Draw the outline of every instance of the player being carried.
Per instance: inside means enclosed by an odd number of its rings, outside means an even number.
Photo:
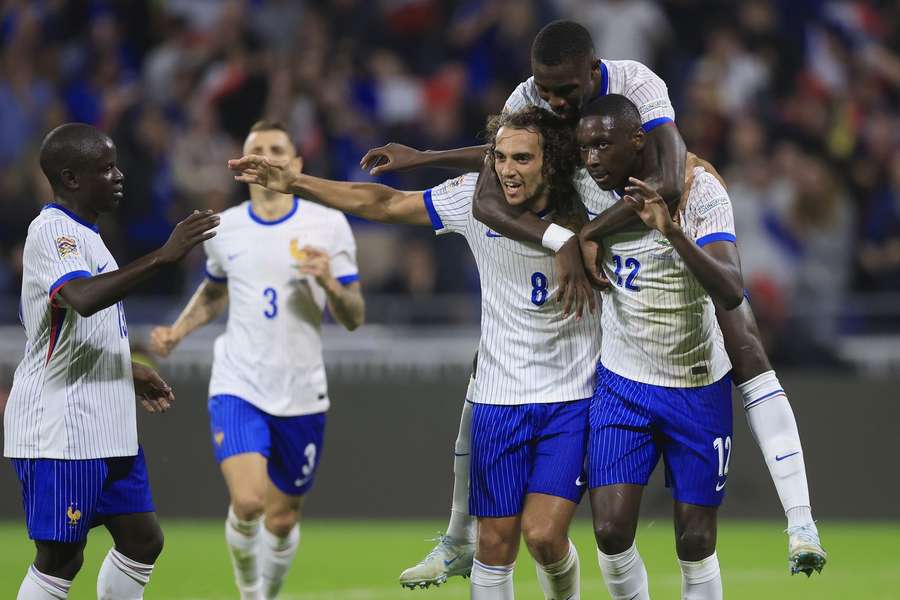
[[[634,61],[613,61],[595,58],[593,43],[585,27],[570,21],[556,21],[545,26],[535,39],[532,48],[533,77],[519,85],[505,104],[507,109],[533,104],[549,108],[570,119],[576,119],[584,103],[610,93],[622,94],[638,107],[644,133],[643,161],[648,174],[644,182],[655,189],[674,212],[690,173],[685,173],[686,150],[674,122],[674,114],[664,82],[648,68]],[[724,335],[726,348],[734,368],[734,381],[741,393],[750,428],[761,450],[788,520],[790,573],[811,573],[822,568],[826,558],[812,517],[806,474],[799,434],[791,406],[766,356],[749,302],[745,300],[737,309],[728,311],[717,305],[717,318]],[[579,241],[562,229],[557,228],[522,207],[507,204],[494,176],[482,172],[475,202],[475,215],[495,231],[515,240],[541,244],[557,251],[557,265],[567,300],[575,302],[577,311],[585,302],[581,256],[573,249]],[[465,407],[456,446],[453,504],[447,534],[425,560],[403,572],[400,582],[410,586],[455,575],[443,563],[464,551],[471,534],[471,519],[464,514],[467,480],[459,463],[465,460],[469,440]],[[424,165],[474,169],[480,147],[436,152],[420,152],[395,143],[369,151],[361,162],[375,174]],[[582,199],[596,218],[581,232],[597,239],[624,229],[642,226],[637,216],[623,203],[615,204],[598,216],[587,198],[597,186],[583,184],[590,179],[581,171],[576,178]]]
[[[120,269],[99,235],[98,216],[116,209],[124,195],[124,176],[116,164],[116,147],[108,136],[87,124],[69,123],[53,129],[42,142],[39,160],[55,197],[29,225],[24,250],[20,316],[27,335],[26,352],[15,373],[4,417],[4,456],[11,458],[21,485],[28,533],[36,547],[36,557],[21,584],[17,600],[55,600],[67,598],[70,587],[83,562],[83,552],[90,528],[103,524],[115,540],[100,569],[96,594],[101,600],[140,599],[164,542],[154,510],[143,451],[137,441],[135,397],[152,413],[167,410],[175,396],[153,369],[132,362],[122,298],[162,268],[180,260],[196,245],[214,236],[218,218],[209,211],[196,212],[177,225],[164,246]]]
[[[353,330],[363,323],[365,307],[358,280],[355,240],[343,214],[297,197],[292,193],[281,193],[250,184],[250,200],[224,212],[218,237],[206,244],[207,276],[172,327],[156,327],[151,334],[151,351],[166,357],[183,338],[229,309],[226,332],[216,340],[209,396],[212,443],[231,497],[224,531],[238,587],[243,600],[275,599],[298,548],[303,501],[312,486],[322,452],[326,413],[329,403],[320,329],[325,306],[346,329]],[[275,122],[258,121],[244,142],[244,153],[288,161],[298,173],[302,164],[284,127]]]
[[[228,164],[242,173],[235,178],[283,192],[300,193],[320,203],[376,221],[432,226],[437,233],[454,232],[464,235],[477,261],[482,289],[482,317],[477,376],[471,398],[471,492],[468,509],[478,518],[477,548],[472,573],[472,597],[477,600],[513,598],[512,575],[521,535],[538,565],[538,577],[547,598],[579,598],[579,557],[568,537],[568,527],[582,493],[587,421],[587,398],[593,390],[593,367],[598,355],[599,318],[592,313],[580,320],[573,314],[566,316],[554,298],[559,292],[553,254],[537,245],[518,243],[498,235],[472,217],[472,209],[477,173],[470,173],[425,191],[403,192],[378,184],[333,182],[293,173],[284,162],[257,156],[247,156]],[[502,183],[506,202],[528,207],[563,226],[575,227],[586,218],[571,189],[574,150],[572,128],[548,111],[531,107],[492,119],[489,125],[491,164]]]

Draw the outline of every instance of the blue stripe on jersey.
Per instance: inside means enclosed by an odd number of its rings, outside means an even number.
[[[608,94],[609,79],[608,74],[608,69],[604,62],[601,59],[600,63],[601,75],[601,83],[600,90],[598,96],[604,96]]]
[[[736,235],[726,232],[719,232],[706,235],[696,240],[697,245],[701,247],[711,243],[723,241],[734,243],[736,243]]]
[[[93,224],[84,220],[80,217],[70,210],[56,203],[48,203],[42,210],[53,208],[59,210],[78,223],[98,233],[99,233],[99,227],[95,224]]]
[[[351,274],[342,276],[337,278],[338,282],[345,286],[360,280],[358,273],[355,274]]]
[[[295,195],[293,205],[290,211],[280,218],[273,220],[265,220],[254,213],[252,209],[252,202],[248,202],[248,215],[256,223],[266,226],[276,225],[288,220],[296,213],[299,203],[299,199]]]
[[[216,283],[223,283],[227,282],[227,277],[221,277],[214,275],[205,267],[204,268],[205,274],[208,279]]]
[[[55,282],[51,284],[48,290],[48,295],[52,299],[64,284],[74,279],[80,278],[91,277],[91,273],[85,270],[77,270],[65,274],[58,278]]]
[[[669,123],[675,123],[672,119],[668,117],[658,117],[660,118],[653,119],[647,122],[642,125],[642,130],[647,133],[660,126]]]
[[[429,189],[424,192],[424,203],[430,219],[433,228],[436,232],[444,229],[444,225],[439,215],[434,207],[432,199],[432,189]]]

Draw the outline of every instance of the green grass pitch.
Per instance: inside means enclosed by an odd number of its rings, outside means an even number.
[[[778,522],[727,522],[721,525],[718,549],[727,599],[900,600],[900,523],[820,523],[830,562],[821,575],[789,577],[786,562],[786,539]],[[384,521],[310,521],[304,525],[300,553],[281,596],[286,600],[383,600],[399,598],[410,600],[443,600],[468,598],[468,581],[456,577],[437,589],[403,591],[395,582],[400,571],[420,559],[433,543],[424,540],[442,527],[442,522]],[[237,598],[225,549],[221,522],[164,520],[166,547],[144,596],[148,599],[221,600]],[[642,523],[637,541],[650,575],[652,597],[664,599],[679,598],[680,574],[675,558],[670,524],[661,520]],[[20,581],[34,554],[21,523],[7,522],[0,525],[0,598],[14,598]],[[572,533],[582,560],[582,598],[608,598],[599,574],[589,523],[581,519],[573,524]],[[85,565],[69,596],[73,600],[94,599],[95,576],[111,540],[103,529],[95,529],[89,541]],[[531,558],[521,554],[516,572],[517,599],[541,600]]]

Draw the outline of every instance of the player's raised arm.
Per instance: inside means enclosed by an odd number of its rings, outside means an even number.
[[[731,227],[727,223],[723,230],[707,233],[696,240],[688,236],[680,224],[672,218],[668,208],[659,194],[645,182],[631,177],[630,184],[625,189],[627,195],[623,197],[623,204],[632,209],[646,225],[661,232],[683,259],[688,268],[718,305],[727,310],[732,310],[743,302],[743,284],[739,257]],[[722,206],[730,216],[730,206],[726,195],[710,198],[707,208],[711,212]]]
[[[407,192],[394,189],[380,184],[332,181],[298,173],[290,168],[288,161],[269,158],[257,155],[248,155],[238,159],[230,160],[228,166],[236,172],[235,180],[250,184],[257,184],[277,192],[295,194],[323,205],[373,221],[419,225],[431,225],[422,191]]]
[[[228,291],[226,283],[206,279],[200,285],[174,323],[170,326],[156,326],[150,333],[150,351],[162,357],[167,357],[178,344],[183,339],[195,330],[215,319],[224,312],[228,304]]]
[[[422,151],[398,143],[389,143],[381,147],[370,149],[363,157],[360,162],[360,167],[374,175],[420,167],[433,167],[455,169],[466,172],[473,172],[478,170],[488,148],[484,145],[437,151],[429,150]]]
[[[56,292],[61,299],[81,316],[89,316],[104,308],[114,305],[125,297],[136,287],[163,267],[179,261],[195,246],[215,236],[214,228],[219,224],[219,217],[210,210],[196,211],[176,225],[168,240],[161,248],[148,254],[117,270],[88,277],[77,278],[69,280]]]

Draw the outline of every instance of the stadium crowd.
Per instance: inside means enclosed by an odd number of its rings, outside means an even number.
[[[254,121],[263,115],[285,122],[310,173],[337,179],[370,180],[358,162],[368,148],[394,141],[420,148],[450,148],[478,143],[485,116],[498,111],[515,85],[530,76],[529,47],[541,25],[558,16],[578,20],[593,33],[599,57],[642,61],[666,79],[687,148],[716,164],[730,186],[746,285],[768,340],[787,358],[802,356],[812,342],[825,349],[841,331],[864,329],[868,322],[855,314],[850,298],[894,298],[880,293],[900,291],[900,6],[894,1],[727,0],[328,0],[9,0],[0,9],[0,277],[0,295],[16,296],[21,278],[21,251],[28,224],[51,193],[37,166],[36,149],[44,133],[60,122],[75,120],[95,124],[113,135],[126,179],[126,198],[119,212],[103,224],[104,238],[122,263],[163,244],[173,224],[194,208],[222,209],[245,199],[246,191],[233,182],[225,165]],[[429,297],[477,291],[477,273],[462,240],[433,240],[430,235],[354,222],[365,291]],[[145,292],[177,296],[190,291],[202,272],[202,255],[148,283]],[[383,181],[404,189],[423,189],[446,179],[446,172],[426,170],[386,175]],[[403,311],[390,319],[429,320]],[[15,320],[12,308],[1,320]]]

